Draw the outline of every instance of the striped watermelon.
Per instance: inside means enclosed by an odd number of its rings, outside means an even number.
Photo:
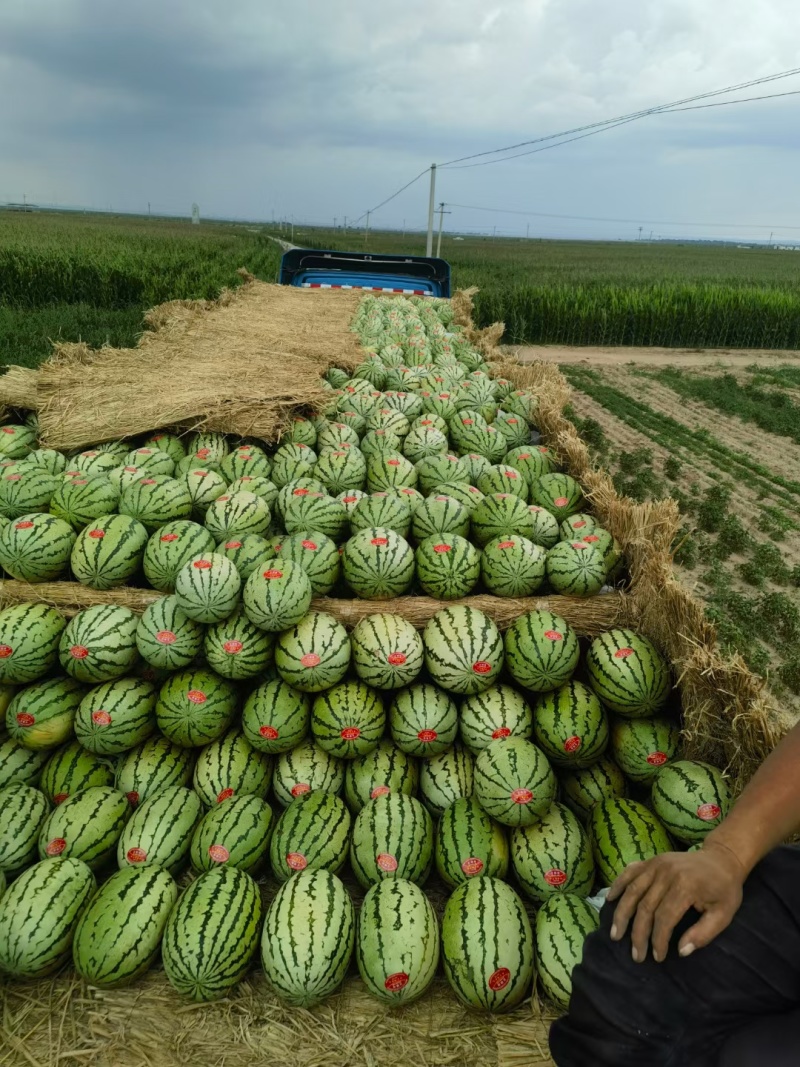
[[[410,422],[403,412],[389,406],[387,401],[383,407],[376,407],[367,420],[367,430],[374,430],[384,429],[404,440],[410,430]],[[376,477],[391,477],[392,471],[384,472],[379,466],[376,470]],[[404,459],[398,452],[392,455]],[[389,400],[384,394],[384,401]]]
[[[283,883],[299,871],[324,869],[336,874],[347,860],[351,826],[351,817],[344,803],[339,797],[323,791],[314,791],[297,797],[287,806],[277,822],[270,844],[270,861],[273,873]]]
[[[604,756],[588,768],[568,772],[562,771],[558,778],[564,803],[584,822],[588,819],[593,807],[602,800],[618,797],[626,797],[628,791],[626,779],[617,764],[608,756]]]
[[[407,1004],[419,998],[431,984],[435,976],[440,954],[440,939],[438,923],[433,907],[423,891],[410,880],[394,879],[375,884],[368,890],[359,913],[356,946],[356,956],[359,972],[367,990],[380,1000],[390,1005]]]
[[[234,563],[241,578],[243,585],[253,572],[275,556],[274,548],[265,538],[258,535],[246,535],[245,537],[222,541],[217,546],[215,551],[229,559]]]
[[[122,756],[116,766],[114,781],[115,787],[125,795],[130,805],[134,807],[170,787],[188,785],[191,781],[195,755],[191,750],[174,745],[166,737],[156,736]]]
[[[342,759],[353,759],[366,754],[374,750],[384,733],[386,718],[382,701],[377,691],[359,681],[346,681],[332,687],[314,699],[311,715],[311,732],[317,745],[332,755]]]
[[[594,516],[588,513],[583,513],[579,512],[566,519],[560,524],[559,531],[559,539],[563,541],[573,541],[584,538],[588,534],[598,528],[598,523]]]
[[[530,428],[527,420],[516,415],[500,409],[493,425],[501,432],[505,440],[505,447],[520,447],[528,443],[530,439]]]
[[[283,521],[288,533],[307,531],[325,535],[338,544],[347,536],[349,521],[345,506],[334,497],[310,493],[303,496],[290,498],[284,512]]]
[[[590,894],[594,882],[595,872],[591,844],[579,821],[569,808],[559,803],[553,803],[548,812],[532,825],[517,827],[510,834],[511,861],[518,880],[525,893],[538,904],[553,895],[566,892],[584,897]]]
[[[582,491],[578,483],[569,475],[561,473],[543,474],[539,479],[531,483],[531,501],[536,504],[547,509],[561,523],[572,515],[580,512],[584,504],[584,499]]]
[[[242,715],[242,729],[245,737],[252,747],[262,752],[278,754],[290,751],[308,736],[310,724],[310,697],[296,690],[280,679],[266,682],[254,689],[245,702]]]
[[[731,792],[720,771],[709,763],[681,760],[663,767],[654,778],[651,793],[653,811],[671,835],[682,842],[693,843],[702,841],[726,816],[732,803]]]
[[[180,479],[187,485],[192,507],[192,514],[200,520],[204,520],[208,510],[219,498],[225,494],[232,495],[229,490],[228,483],[221,473],[207,468],[197,467],[186,471]]]
[[[278,487],[267,477],[256,477],[248,475],[244,475],[231,482],[228,488],[228,493],[232,496],[239,492],[250,492],[264,500],[270,509],[272,522],[277,521],[277,511],[275,506],[279,492]]]
[[[417,472],[412,462],[399,452],[395,451],[387,451],[369,457],[367,468],[367,488],[370,493],[404,487],[416,488],[418,480]],[[407,419],[405,423],[408,426]]]
[[[228,617],[240,602],[241,580],[234,564],[224,556],[211,552],[194,558],[180,569],[175,580],[175,595],[177,603],[188,616],[198,622],[211,623],[219,622]]]
[[[436,867],[441,878],[451,888],[471,878],[485,875],[490,877],[505,878],[509,865],[509,847],[504,828],[489,817],[473,795],[457,799],[442,812],[436,831],[435,856]]]
[[[624,552],[621,545],[608,530],[597,527],[591,532],[584,535],[581,539],[599,551],[604,561],[607,576],[606,581],[610,583],[618,580],[624,571],[625,561]]]
[[[194,768],[193,785],[197,794],[207,807],[226,801],[232,796],[255,795],[264,800],[269,789],[273,768],[272,760],[269,756],[254,749],[239,729],[232,729],[222,737],[201,749]]]
[[[349,894],[340,880],[327,870],[302,871],[280,888],[266,914],[261,945],[262,964],[268,983],[280,998],[295,1006],[310,1007],[334,992],[344,979],[352,956],[355,937],[355,912]]]
[[[66,522],[77,532],[95,519],[116,513],[120,497],[119,491],[105,474],[64,479],[57,485],[50,502],[50,510],[53,515]]]
[[[187,456],[196,458],[201,461],[219,464],[230,451],[230,447],[226,435],[218,432],[199,431],[190,435],[186,443]]]
[[[466,507],[471,516],[480,501],[484,499],[484,495],[475,486],[462,482],[447,481],[438,484],[431,489],[432,493],[448,496]],[[462,456],[460,463],[464,461]]]
[[[297,624],[280,634],[275,650],[275,665],[282,679],[290,685],[303,692],[318,693],[338,683],[345,676],[350,662],[351,650],[348,635],[344,628],[332,615],[322,612],[310,612]]]
[[[364,889],[383,879],[404,878],[422,885],[427,879],[433,863],[433,823],[428,812],[418,799],[399,792],[389,792],[369,800],[357,815],[353,828],[350,859],[353,872]]]
[[[178,889],[170,874],[156,867],[145,870],[127,868],[114,873],[95,896],[77,924],[72,947],[75,968],[78,974],[93,986],[101,988],[119,988],[130,984],[147,971],[156,958],[167,919],[178,898]]]
[[[665,828],[649,809],[637,801],[618,798],[611,798],[600,802],[593,808],[589,820],[589,832],[598,873],[604,885],[610,886],[630,863],[646,860],[662,853],[671,851],[672,846]]]
[[[368,461],[373,458],[380,455],[396,455],[402,447],[402,440],[399,435],[388,429],[380,427],[366,433],[360,443],[361,450]]]
[[[350,516],[351,531],[354,535],[364,529],[381,528],[390,529],[406,539],[410,531],[412,510],[409,502],[404,498],[392,492],[379,492],[362,498],[355,506]]]
[[[262,905],[257,885],[248,874],[234,867],[222,865],[199,876],[183,893],[168,918],[162,944],[162,959],[168,980],[178,992],[196,1001],[211,1001],[226,995],[244,976],[257,949],[262,917]]]
[[[29,513],[12,520],[0,530],[0,566],[12,577],[22,581],[37,583],[55,580],[67,569],[76,537],[74,530],[67,522],[53,515]]]
[[[36,785],[41,775],[42,769],[48,757],[48,752],[31,749],[12,738],[8,737],[4,740],[0,740],[0,789],[13,784]]]
[[[526,504],[528,499],[528,484],[523,474],[514,467],[506,464],[491,465],[479,475],[477,481],[477,487],[485,496],[497,493],[508,493],[516,495]]]
[[[359,430],[356,426],[340,420],[332,421],[325,419],[317,425],[317,442],[316,446],[319,455],[325,449],[330,449],[344,450],[358,446],[359,440]],[[359,419],[357,412],[352,412],[356,417],[357,422],[362,423],[364,419]]]
[[[535,928],[536,967],[539,980],[546,995],[562,1009],[568,1006],[572,991],[572,973],[582,959],[584,944],[587,936],[599,927],[599,914],[589,903],[578,895],[570,892],[550,897],[537,912]]]
[[[420,792],[423,803],[434,817],[438,817],[458,799],[472,797],[474,790],[474,760],[470,752],[456,741],[453,746],[447,750],[422,761],[420,768]]]
[[[486,590],[496,596],[509,597],[528,597],[538,590],[544,581],[546,554],[544,550],[529,539],[515,535],[490,540],[484,547],[481,559],[481,576]]]
[[[27,603],[12,606],[0,611],[0,684],[26,684],[37,680],[48,673],[57,663],[59,641],[67,620],[59,611],[44,604]]]
[[[553,691],[568,681],[578,664],[580,652],[576,634],[563,618],[548,611],[535,610],[521,617],[505,632],[505,654],[508,671],[516,682],[530,691],[541,693]]]
[[[357,624],[350,635],[354,669],[360,678],[369,685],[382,690],[395,690],[412,683],[422,669],[424,657],[422,641],[415,627],[401,616],[386,613],[367,616]]]
[[[124,466],[119,466],[109,471],[107,475],[112,485],[120,494],[141,479],[147,477],[146,467],[128,464]],[[69,471],[65,473],[67,477],[83,477],[82,473],[78,471]]]
[[[30,979],[43,977],[54,972],[69,958],[75,927],[96,891],[95,878],[87,865],[79,860],[66,858],[58,861],[49,860],[35,864],[18,877],[0,898],[0,971],[11,977]]]
[[[312,448],[316,445],[317,433],[313,423],[307,418],[300,416],[294,416],[291,426],[285,435],[285,439],[294,443],[303,443]]]
[[[592,691],[581,682],[570,681],[556,691],[542,695],[535,704],[533,729],[535,741],[556,767],[577,768],[588,767],[602,756],[607,746],[609,738],[609,728],[607,716],[600,702]]]
[[[98,604],[81,611],[70,620],[60,637],[59,658],[64,671],[79,682],[94,684],[119,678],[134,667],[138,658],[136,642],[137,616],[128,608],[121,606]]]
[[[36,448],[37,442],[35,429],[24,424],[8,424],[1,427],[2,443],[0,447],[0,451],[5,456],[12,459],[20,459],[26,457]]]
[[[257,869],[266,856],[273,824],[273,810],[266,801],[252,795],[243,795],[216,806],[207,812],[195,829],[191,844],[191,860],[193,868],[200,873],[224,864],[250,873]]]
[[[551,549],[560,539],[558,522],[550,512],[538,505],[529,505],[528,509],[533,525],[532,531],[528,536],[530,540],[547,550]]]
[[[29,463],[43,468],[51,474],[56,475],[63,473],[66,466],[66,456],[56,450],[50,449],[40,448],[34,450],[26,457]]]
[[[402,690],[394,697],[389,710],[389,724],[392,738],[401,750],[408,755],[430,757],[446,751],[454,743],[458,728],[458,708],[450,696],[434,685],[423,683]]]
[[[144,443],[144,447],[155,449],[166,453],[177,463],[186,456],[186,447],[183,439],[173,434],[160,430],[150,435]]]
[[[230,483],[245,476],[269,478],[271,470],[271,460],[263,449],[251,444],[243,444],[221,459],[220,466],[221,473]]]
[[[435,492],[442,483],[452,482],[468,484],[468,478],[459,457],[445,451],[445,452],[421,459],[416,464],[418,479],[418,487],[425,495]]]
[[[204,653],[208,666],[223,677],[234,680],[256,677],[272,664],[274,657],[275,636],[255,626],[240,607],[226,619],[207,628],[204,640]]]
[[[175,471],[175,460],[169,453],[157,447],[142,446],[129,452],[124,460],[124,465],[131,465],[143,468],[150,476],[170,477]],[[99,454],[108,462],[109,457]]]
[[[339,494],[337,498],[345,507],[352,527],[352,521],[353,513],[360,500],[364,499],[367,494],[360,490],[352,489]]]
[[[357,596],[369,600],[384,600],[399,596],[408,591],[414,577],[414,552],[408,542],[393,530],[381,527],[374,527],[361,530],[352,536],[345,545],[342,560],[344,579]]]
[[[391,741],[383,740],[369,753],[346,763],[344,786],[345,799],[351,811],[357,815],[369,800],[385,793],[400,792],[410,796],[414,796],[418,788],[419,772],[417,763]]]
[[[122,515],[111,515],[100,517],[87,525],[78,536],[72,551],[70,563],[73,574],[78,581],[94,589],[105,590],[124,583],[139,571],[148,538],[147,531],[143,525],[133,518]]]
[[[190,560],[215,552],[215,541],[208,531],[198,524],[187,520],[180,520],[165,524],[149,537],[145,550],[143,560],[143,568],[146,579],[152,587],[160,591],[169,593],[173,592],[178,573]]]
[[[138,806],[124,828],[117,844],[116,855],[118,868],[153,866],[160,867],[177,875],[186,863],[194,831],[203,815],[203,809],[200,799],[195,792],[182,786],[171,786],[146,800]]]
[[[302,623],[308,613],[313,594],[310,579],[300,564],[287,560],[269,560],[260,568],[254,570],[248,578],[243,591],[243,606],[245,614],[258,627],[269,632],[280,632]]]
[[[428,622],[423,633],[426,666],[433,681],[448,691],[468,696],[489,688],[495,681],[503,666],[503,642],[496,625],[480,610],[463,606],[452,606],[437,612]]]
[[[0,478],[0,515],[13,521],[31,513],[49,511],[50,502],[59,480],[41,467],[26,466],[13,467],[10,473],[6,472]]]
[[[176,673],[161,687],[156,708],[156,716],[159,729],[167,739],[182,747],[198,747],[208,744],[219,737],[227,730],[237,709],[237,692],[234,684],[209,670],[199,668]]]
[[[156,686],[146,681],[128,676],[93,688],[83,699],[76,714],[74,727],[77,740],[90,752],[100,755],[117,755],[133,748],[145,741],[156,729],[155,709],[157,694]]]
[[[315,477],[321,480],[330,494],[338,494],[350,488],[362,488],[366,482],[367,466],[366,458],[358,447],[353,447],[348,449],[324,448],[320,453],[318,462],[315,467]]]
[[[276,558],[280,561],[290,561],[300,566],[309,578],[313,596],[324,596],[329,594],[338,581],[341,567],[339,550],[334,542],[323,534],[303,531],[284,537]]]
[[[86,689],[72,678],[57,677],[33,684],[19,691],[8,706],[6,713],[6,725],[11,738],[28,748],[37,750],[52,749],[64,743],[73,737],[75,715]]]
[[[627,718],[649,717],[662,709],[666,703],[671,689],[670,666],[650,640],[629,629],[617,629],[606,632],[593,640],[587,653],[586,662],[589,683],[607,708]]]
[[[295,746],[292,750],[281,755],[276,764],[273,777],[273,790],[276,800],[284,807],[288,806],[296,797],[317,790],[337,795],[341,793],[344,783],[344,763],[326,752],[309,739]]]
[[[468,452],[461,455],[460,459],[461,471],[467,478],[470,484],[474,486],[479,476],[492,465],[490,460],[484,456],[475,452]],[[480,491],[476,487],[476,492]]]
[[[412,537],[418,544],[429,537],[450,535],[468,537],[470,528],[470,511],[462,504],[453,498],[437,492],[421,502],[414,512],[412,523]]]
[[[611,725],[611,754],[626,776],[635,782],[650,783],[662,766],[677,759],[680,743],[680,732],[678,724],[670,719],[662,717],[644,719],[617,719]]]
[[[481,805],[490,816],[506,826],[529,826],[545,815],[556,796],[557,786],[556,778],[546,757],[534,744],[519,737],[511,737],[494,741],[479,753],[475,765],[474,793]]]
[[[459,599],[471,593],[480,578],[481,552],[464,538],[458,535],[430,536],[421,542],[416,552],[416,562],[418,579],[425,593],[437,599],[446,600]]]
[[[96,871],[114,857],[117,843],[131,810],[123,793],[109,787],[93,786],[71,795],[52,811],[41,827],[38,845],[40,858],[44,860],[55,857],[79,859]]]
[[[583,597],[592,596],[598,594],[605,583],[607,575],[607,568],[602,556],[596,549],[585,541],[561,541],[548,551],[546,557],[546,569],[548,582],[555,591],[563,595]]]
[[[286,509],[294,498],[317,493],[325,497],[327,493],[324,484],[314,478],[304,477],[289,482],[280,489],[274,503],[274,513],[283,522]]]
[[[20,871],[38,860],[37,842],[40,829],[50,810],[47,798],[41,791],[31,786],[16,784],[0,790],[0,870],[11,879]]]
[[[470,697],[462,702],[459,719],[461,740],[475,756],[494,740],[514,736],[531,739],[533,716],[529,705],[517,691],[506,685],[498,685]]]
[[[264,535],[269,527],[271,516],[269,505],[263,498],[253,493],[243,491],[230,495],[224,494],[218,497],[209,507],[205,516],[205,526],[216,542],[250,534]]]
[[[138,652],[147,663],[156,668],[170,670],[185,668],[193,662],[202,649],[205,630],[202,624],[190,619],[179,606],[174,596],[165,596],[149,605],[137,623],[136,642]]]
[[[148,471],[146,477],[139,479],[122,492],[119,504],[119,514],[130,516],[139,521],[151,533],[167,522],[183,519],[188,519],[192,511],[192,499],[187,486],[184,482],[165,475],[152,474]]]
[[[530,923],[521,900],[510,886],[494,877],[469,878],[453,892],[446,905],[442,925],[442,949],[445,975],[459,1000],[466,1005],[494,1012],[503,1012],[517,1006],[528,994],[533,976],[533,941]]]
[[[88,751],[76,740],[57,749],[49,757],[42,771],[39,787],[51,804],[58,805],[75,793],[92,786],[110,786],[114,784],[114,768],[111,760],[104,759]]]
[[[517,535],[533,540],[534,520],[525,503],[515,494],[495,493],[483,498],[473,510],[471,518],[471,527],[473,538],[480,546],[497,539]]]
[[[403,443],[403,452],[406,458],[415,464],[428,457],[446,453],[449,446],[446,434],[434,426],[417,425],[411,428]]]

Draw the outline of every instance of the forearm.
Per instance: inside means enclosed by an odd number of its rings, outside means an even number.
[[[788,733],[755,774],[727,817],[705,840],[704,847],[724,846],[736,856],[746,876],[769,851],[800,829],[800,723]]]

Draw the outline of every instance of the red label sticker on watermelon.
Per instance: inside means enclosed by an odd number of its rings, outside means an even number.
[[[196,457],[202,459],[208,458],[210,454],[210,448],[200,448],[195,454]]]
[[[143,862],[147,859],[147,855],[146,851],[138,847],[135,847],[127,850],[126,857],[129,863],[139,863]]]
[[[157,642],[166,645],[172,645],[177,639],[176,634],[171,631],[165,630],[163,631],[159,631],[156,637]]]
[[[156,480],[153,478],[147,478],[139,480],[141,485],[152,485],[156,484]]]
[[[391,459],[387,461],[387,465],[394,466],[398,466],[399,464],[399,460],[395,459]]]
[[[61,838],[54,838],[47,845],[45,851],[48,857],[58,856],[66,849],[67,843],[65,839]]]
[[[371,543],[372,545],[383,546],[388,544],[388,538],[382,537],[372,538]]]
[[[170,543],[175,541],[179,539],[179,534],[172,532],[160,536],[160,541],[166,543]]]
[[[235,655],[242,651],[243,647],[244,647],[242,642],[238,640],[229,640],[223,643],[223,649],[225,653]]]
[[[384,985],[386,990],[390,992],[399,992],[406,986],[409,980],[409,975],[404,972],[396,972],[386,978]]]
[[[385,785],[381,785],[376,787],[372,790],[370,796],[372,800],[380,796],[386,795],[390,793],[391,791],[389,787]]]
[[[242,547],[242,541],[230,541],[226,543],[225,548],[228,550],[234,550],[238,549]]]
[[[390,665],[394,666],[405,665],[407,658],[405,654],[398,652],[390,654],[387,658],[387,661]]]
[[[666,753],[660,751],[656,751],[649,754],[646,758],[647,763],[652,766],[660,766],[667,762],[668,758]]]
[[[209,560],[201,560],[203,559],[194,561],[193,566],[196,569],[203,570],[212,569],[212,562]]]
[[[137,806],[139,802],[139,795],[138,791],[131,791],[126,794],[126,798],[133,807]]]
[[[221,803],[230,798],[234,795],[235,791],[233,788],[227,787],[218,794],[216,799],[217,803]]]
[[[277,740],[279,736],[278,730],[271,726],[266,725],[259,728],[260,735],[266,739],[273,740]]]
[[[13,647],[6,645],[0,645],[0,659],[4,659],[10,657],[13,653]]]
[[[381,853],[376,856],[376,862],[379,869],[389,873],[394,872],[398,867],[398,861],[393,855],[386,853]]]
[[[544,637],[552,641],[563,641],[563,634],[557,631],[553,630],[548,630],[544,632]]]
[[[3,427],[3,432],[7,434],[12,435],[16,432],[15,431],[12,427]]]
[[[16,481],[21,479],[21,475],[17,474],[13,474],[6,476],[6,480],[11,481]]]
[[[452,546],[445,544],[438,544],[433,546],[435,553],[442,554],[451,551]]]
[[[28,713],[18,713],[16,716],[16,721],[19,726],[24,727],[29,727],[35,724],[35,717]]]
[[[575,542],[571,543],[571,547],[577,550],[587,550],[590,546],[584,541]]]
[[[504,550],[514,547],[514,541],[503,541],[498,544],[496,548]]]
[[[283,572],[279,570],[275,569],[271,569],[263,572],[263,577],[270,580],[275,579],[279,579],[283,577]]]
[[[124,469],[125,472],[132,473],[136,472],[140,469],[135,466],[125,466]]]
[[[71,647],[70,653],[74,659],[85,659],[89,654],[89,650],[84,646],[76,645]]]
[[[207,698],[206,694],[199,690],[193,690],[188,691],[187,696],[189,701],[195,704],[202,704],[206,702]]]
[[[353,504],[357,503],[359,498],[355,496],[347,496],[341,499],[346,504]]]
[[[563,749],[568,753],[573,753],[579,750],[582,744],[582,740],[580,736],[574,735],[564,742]]]
[[[573,523],[573,529],[580,529],[587,525],[585,520],[581,520]]]
[[[473,672],[480,674],[486,674],[492,671],[492,665],[486,661],[478,661],[473,664]]]
[[[506,738],[511,735],[511,729],[504,726],[500,727],[493,731],[492,735],[492,739],[502,739]]]
[[[64,802],[68,798],[69,794],[67,793],[60,793],[53,796],[53,803],[57,806]]]
[[[430,729],[423,729],[418,732],[417,736],[420,741],[424,743],[432,742],[436,740],[438,736],[437,731]]]
[[[555,506],[560,507],[567,506],[569,502],[568,498],[562,496],[555,499],[554,502]]]
[[[510,418],[506,420],[507,424],[512,425],[517,425],[518,421],[516,418]]]
[[[584,542],[588,544],[592,544],[599,541],[599,537],[594,534],[587,534],[583,539]]]
[[[633,648],[622,648],[617,650],[614,654],[614,658],[620,659],[624,659],[630,656],[635,654]]]
[[[484,868],[484,863],[479,857],[470,857],[461,862],[461,869],[469,877],[480,874]]]
[[[317,550],[318,546],[316,543],[310,540],[305,540],[301,542],[303,549],[314,551]]]
[[[523,788],[519,788],[512,791],[509,798],[515,803],[520,804],[527,804],[533,799],[534,795],[530,790]]]
[[[15,529],[20,530],[30,529],[34,527],[34,523],[29,520],[25,520],[27,521],[22,521],[15,524]]]
[[[296,797],[310,792],[310,785],[307,783],[297,783],[291,788],[290,792],[293,797]]]
[[[286,860],[287,864],[292,870],[299,871],[304,870],[308,864],[306,857],[300,853],[293,852],[286,855]]]
[[[106,710],[99,710],[94,712],[93,711],[91,718],[94,723],[99,726],[107,726],[111,724],[111,716]]]
[[[492,974],[488,980],[488,986],[493,991],[499,991],[505,988],[509,983],[511,976],[510,969],[502,967],[498,969]]]
[[[88,484],[87,480],[83,479],[73,479],[73,484],[76,485],[84,485]]]
[[[347,741],[352,741],[357,739],[361,733],[360,729],[356,727],[346,727],[341,730],[340,733],[341,738]]]
[[[527,452],[523,452],[525,453],[520,453],[518,457],[521,460],[526,460],[531,457],[531,453]]]
[[[304,668],[312,668],[317,666],[320,664],[321,660],[320,656],[315,653],[307,653],[301,658],[300,663]]]
[[[706,803],[697,808],[697,816],[703,821],[714,821],[720,817],[721,813],[721,808],[717,804],[711,803]]]
[[[230,853],[227,848],[219,844],[214,844],[209,847],[208,852],[209,858],[216,863],[223,863],[228,861]]]

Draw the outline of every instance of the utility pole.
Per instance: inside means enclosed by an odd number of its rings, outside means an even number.
[[[526,239],[529,239],[529,232],[530,226],[529,222],[526,226]]]
[[[149,201],[148,203],[148,217],[152,216],[151,215],[151,205]]]
[[[643,228],[640,224],[639,229],[639,235],[638,240],[641,241],[642,237],[642,232]]]
[[[291,241],[293,244],[294,240],[294,217],[292,214],[291,219]]]
[[[368,241],[369,229],[370,211],[368,210],[366,214],[366,221],[364,235],[364,243],[366,249]]]
[[[343,228],[346,234],[347,228],[347,217],[345,214],[343,224]]]
[[[433,245],[433,229],[434,221],[435,199],[436,163],[430,167],[430,184],[427,237],[426,244],[426,256],[431,257]]]
[[[445,214],[449,214],[452,212],[445,212],[445,202],[440,202],[439,209],[440,217],[437,244],[437,250],[436,254],[437,258],[440,257],[441,251],[441,244],[443,225],[443,218]]]

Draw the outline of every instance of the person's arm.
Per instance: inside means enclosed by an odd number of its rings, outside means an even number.
[[[681,938],[678,951],[683,957],[706,945],[728,926],[742,902],[742,885],[757,862],[800,827],[800,723],[787,734],[756,773],[727,817],[706,837],[700,850],[692,853],[667,853],[646,861],[629,865],[612,885],[607,900],[618,900],[611,932],[613,940],[620,940],[631,925],[633,960],[645,960],[650,942],[655,960],[664,960],[674,928],[691,907],[702,913],[700,918]]]

